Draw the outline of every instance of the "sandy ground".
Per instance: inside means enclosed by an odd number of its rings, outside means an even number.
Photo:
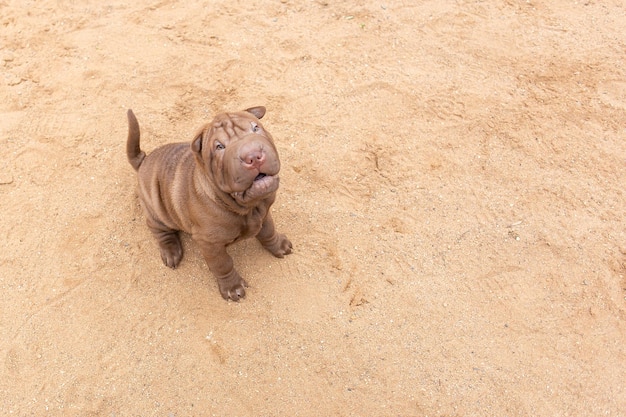
[[[4,0],[0,2],[0,415],[32,416],[622,416],[626,414],[626,9],[622,1],[351,1],[146,1],[128,2]],[[273,212],[278,226],[293,241],[296,252],[283,260],[273,258],[253,240],[238,244],[229,250],[251,286],[243,303],[224,302],[195,244],[185,236],[185,257],[179,270],[164,268],[135,196],[135,173],[125,159],[126,108],[134,108],[143,129],[143,146],[147,151],[167,142],[189,140],[197,128],[219,111],[238,110],[255,105],[269,108],[263,123],[275,136],[282,160],[281,187]]]

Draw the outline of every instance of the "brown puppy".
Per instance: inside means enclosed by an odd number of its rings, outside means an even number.
[[[182,259],[183,252],[178,231],[188,232],[197,243],[210,269],[217,278],[222,297],[236,301],[245,296],[245,282],[233,267],[233,261],[226,251],[227,246],[238,240],[255,236],[265,248],[275,256],[281,258],[292,251],[292,243],[282,234],[276,233],[270,212],[279,184],[280,161],[271,135],[263,127],[260,122],[266,111],[264,107],[254,107],[242,112],[219,114],[196,134],[191,143],[175,143],[159,147],[147,156],[140,148],[140,132],[138,122],[132,110],[128,110],[129,129],[127,143],[127,154],[129,162],[138,173],[138,194],[150,229],[158,241],[163,262],[169,267],[176,268]]]

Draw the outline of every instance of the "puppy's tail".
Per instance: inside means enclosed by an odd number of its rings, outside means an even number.
[[[140,148],[140,130],[138,122],[132,110],[130,108],[127,113],[129,127],[128,129],[127,148],[126,146],[128,160],[135,170],[138,170],[146,155]]]

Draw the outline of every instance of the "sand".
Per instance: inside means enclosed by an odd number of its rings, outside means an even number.
[[[30,416],[621,416],[626,412],[626,10],[622,1],[511,0],[479,1],[144,1],[128,2],[0,0],[0,415]],[[224,302],[193,240],[184,236],[185,258],[177,271],[164,267],[135,196],[136,176],[125,157],[126,109],[133,108],[143,129],[143,147],[149,151],[164,143],[190,140],[196,129],[218,112],[239,110],[256,105],[267,106],[264,124],[275,136],[282,161],[281,186],[273,212],[277,225],[294,243],[294,254],[277,260],[252,239],[229,248],[238,269],[251,285],[242,303]]]

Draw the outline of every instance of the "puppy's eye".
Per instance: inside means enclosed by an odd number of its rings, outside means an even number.
[[[225,146],[220,142],[215,142],[215,149],[218,150],[224,150],[225,148]]]
[[[251,122],[252,130],[252,132],[256,132],[255,133],[259,131],[260,129],[260,128],[255,122]]]

